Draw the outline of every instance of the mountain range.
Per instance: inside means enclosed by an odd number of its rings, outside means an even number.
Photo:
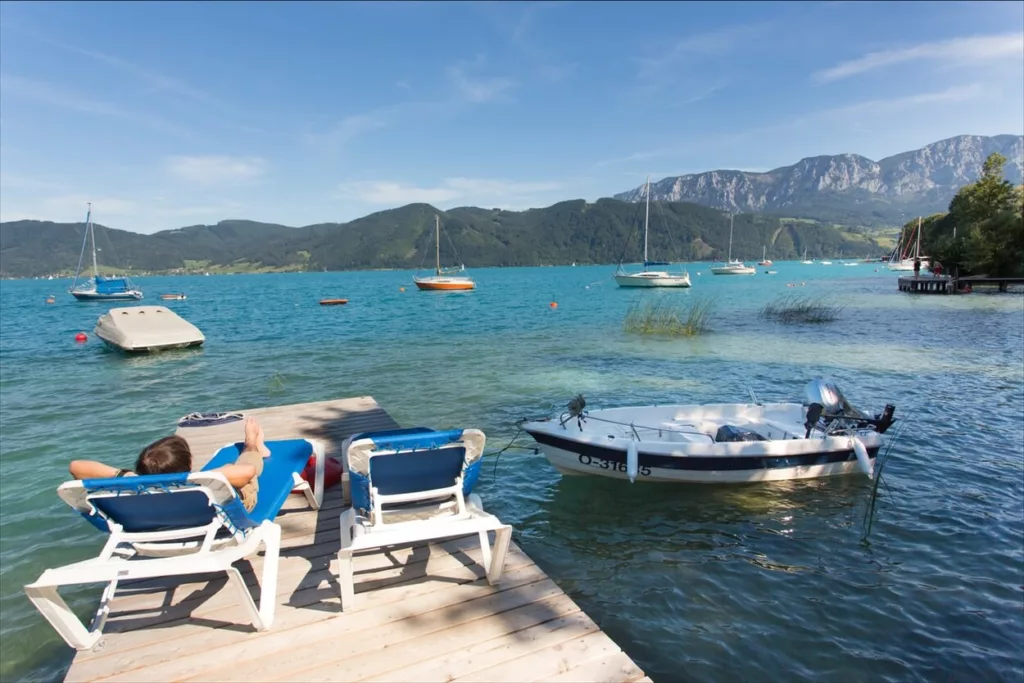
[[[124,272],[246,272],[276,270],[337,270],[383,268],[433,268],[435,214],[440,216],[444,229],[441,240],[442,265],[507,266],[636,262],[642,259],[643,206],[610,198],[591,203],[579,199],[521,212],[465,207],[442,211],[426,204],[413,204],[376,213],[345,223],[325,223],[298,228],[233,219],[213,225],[197,225],[145,235],[97,226],[96,234],[101,266]],[[732,256],[749,260],[760,259],[764,247],[773,259],[795,258],[806,249],[809,256],[862,256],[883,254],[882,246],[863,234],[849,233],[811,221],[745,214],[736,216]],[[25,277],[72,272],[79,260],[85,224],[36,221],[0,222],[0,276]],[[729,239],[729,216],[720,211],[690,203],[658,203],[651,209],[649,242],[651,258],[675,261],[724,259]]]
[[[1001,153],[1008,161],[1004,170],[1006,179],[1019,185],[1024,175],[1024,136],[1011,135],[985,136],[961,135],[876,161],[854,154],[807,157],[794,164],[761,173],[732,170],[717,170],[666,178],[650,184],[652,201],[691,202],[726,211],[759,213],[815,219],[839,224],[868,226],[899,225],[914,216],[945,212],[957,189],[980,178],[983,161],[993,152]],[[617,199],[635,202],[645,197],[642,186],[613,196]]]

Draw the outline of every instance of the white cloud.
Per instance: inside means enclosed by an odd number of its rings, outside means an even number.
[[[166,163],[167,170],[176,177],[187,182],[203,185],[243,184],[257,179],[265,174],[267,169],[266,161],[258,157],[198,156],[176,156],[168,159]]]
[[[74,111],[111,118],[136,121],[155,129],[185,137],[192,137],[191,132],[181,127],[160,118],[136,112],[111,103],[95,100],[57,86],[12,75],[1,75],[0,80],[0,93],[5,97],[11,96]]]
[[[67,194],[42,199],[28,207],[15,206],[14,210],[6,211],[14,202],[4,201],[0,209],[0,221],[25,220],[38,220],[60,222],[84,222],[89,204],[91,201],[94,220],[102,224],[106,224],[102,217],[131,215],[139,207],[134,201],[111,197],[93,197],[83,194]]]
[[[342,146],[370,131],[383,128],[389,125],[388,114],[395,113],[389,108],[383,108],[364,114],[357,114],[348,116],[340,120],[329,130],[325,133],[312,133],[305,136],[306,142],[315,146],[325,145],[333,147]]]
[[[391,181],[368,181],[345,183],[339,186],[339,197],[371,205],[396,206],[419,202],[445,204],[449,206],[471,204],[490,207],[495,206],[510,208],[528,205],[539,194],[550,193],[561,189],[562,185],[556,182],[522,182],[492,179],[479,179],[455,177],[442,180],[440,185],[429,187],[414,186]]]
[[[460,97],[467,101],[475,103],[482,103],[495,101],[508,98],[507,92],[516,86],[516,82],[512,78],[502,77],[487,77],[470,75],[470,71],[478,71],[483,65],[485,59],[481,56],[472,63],[463,62],[450,66],[447,71],[449,79],[455,87]]]
[[[641,65],[637,76],[642,80],[659,80],[674,71],[682,62],[699,58],[706,58],[726,54],[747,43],[752,39],[762,34],[774,24],[770,23],[746,24],[728,26],[712,31],[690,35],[678,41],[667,50],[656,56],[635,59]]]
[[[1018,62],[1024,59],[1024,33],[1008,33],[994,35],[965,37],[942,41],[924,43],[902,49],[872,52],[860,57],[814,73],[811,78],[818,83],[828,83],[877,69],[907,62],[929,60],[957,64],[974,64],[1015,57]]]

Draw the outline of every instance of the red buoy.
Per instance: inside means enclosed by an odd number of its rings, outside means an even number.
[[[75,335],[75,341],[79,343],[83,343],[87,341],[87,336],[84,332],[80,332]]]
[[[558,306],[557,302],[551,302],[549,305],[551,309],[557,308]]]

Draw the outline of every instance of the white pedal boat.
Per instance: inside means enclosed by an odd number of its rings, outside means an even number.
[[[768,403],[647,406],[586,410],[583,398],[578,396],[559,417],[525,422],[522,426],[553,465],[564,474],[587,474],[652,482],[733,483],[801,479],[862,472],[872,477],[874,461],[883,443],[882,436],[893,422],[894,405],[887,405],[882,413],[872,418],[851,407],[834,384],[815,379],[805,387],[806,403]]]

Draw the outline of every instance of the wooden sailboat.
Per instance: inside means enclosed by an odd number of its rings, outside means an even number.
[[[686,288],[691,287],[691,282],[687,271],[677,275],[666,271],[655,271],[649,270],[649,266],[660,265],[667,265],[667,262],[657,262],[648,260],[648,240],[650,193],[650,178],[648,177],[646,185],[646,205],[644,229],[644,266],[642,271],[635,273],[622,272],[621,263],[614,277],[619,287],[677,287]]]
[[[434,275],[425,277],[414,277],[414,282],[419,289],[437,291],[456,291],[471,290],[475,288],[475,283],[469,276],[457,276],[451,275],[440,267],[440,222],[439,215],[435,215],[435,254],[436,262]],[[463,271],[465,267],[460,267],[459,272]]]
[[[752,267],[747,266],[741,261],[731,259],[731,252],[733,237],[733,215],[730,213],[730,234],[727,259],[725,263],[719,266],[712,267],[710,270],[715,275],[751,275],[756,273],[756,269]]]

